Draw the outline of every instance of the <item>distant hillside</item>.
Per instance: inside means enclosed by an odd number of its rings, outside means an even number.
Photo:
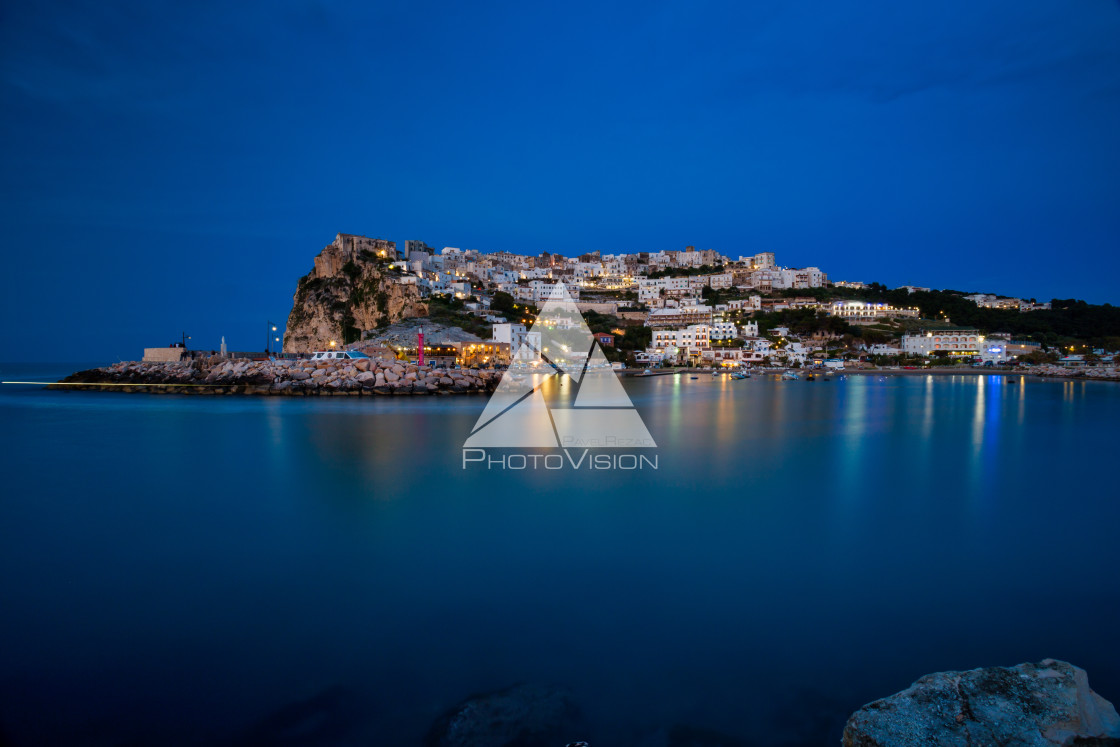
[[[1052,309],[1026,312],[981,307],[964,297],[964,291],[938,290],[910,292],[903,288],[890,290],[877,282],[864,289],[832,288],[785,291],[781,295],[813,296],[823,301],[841,298],[881,301],[902,307],[917,306],[922,317],[928,319],[943,319],[946,315],[954,325],[975,327],[984,332],[1004,332],[1052,345],[1071,339],[1115,346],[1120,343],[1120,307],[1109,304],[1095,305],[1076,299],[1052,299]]]

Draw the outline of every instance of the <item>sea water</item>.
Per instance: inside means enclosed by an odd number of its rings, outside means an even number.
[[[435,718],[466,697],[524,681],[569,687],[592,746],[662,744],[677,724],[748,739],[755,745],[834,744],[849,712],[930,672],[1062,657],[1088,670],[1094,690],[1120,701],[1120,665],[1116,634],[1120,617],[1120,479],[1116,472],[1120,384],[991,375],[864,375],[826,381],[663,376],[625,380],[625,387],[657,444],[643,469],[481,469],[465,464],[462,446],[485,404],[485,396],[339,398],[223,397],[49,391],[31,385],[0,386],[0,735],[20,744],[235,743],[284,707],[326,693],[346,693],[341,705],[313,715],[313,741],[335,744],[419,744]],[[54,380],[66,370],[3,366],[3,379]]]

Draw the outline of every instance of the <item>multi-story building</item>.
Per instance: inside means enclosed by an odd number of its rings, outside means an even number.
[[[524,324],[510,323],[499,323],[493,325],[492,334],[494,342],[507,345],[510,352],[511,359],[526,362],[540,360],[541,342],[541,333],[536,331],[529,331]]]
[[[701,351],[701,360],[706,363],[710,361],[713,365],[727,367],[739,366],[746,363],[751,364],[762,363],[765,358],[765,354],[746,348],[711,348]]]
[[[1016,298],[999,297],[991,294],[972,294],[964,297],[968,300],[972,301],[978,306],[984,308],[1007,310],[1019,310],[1023,303],[1022,299]]]
[[[648,362],[654,362],[676,359],[683,356],[698,359],[702,352],[710,348],[710,326],[705,324],[695,324],[682,329],[660,330],[654,330],[650,345],[646,350],[642,359]]]
[[[738,337],[739,331],[737,326],[734,322],[724,321],[712,321],[710,332],[710,338],[713,340],[729,340]]]
[[[404,254],[403,258],[407,260],[411,257],[413,252],[416,252],[431,255],[435,251],[424,242],[417,240],[406,240],[404,243]]]
[[[542,280],[534,280],[529,283],[530,297],[534,305],[539,305],[550,299],[560,283]],[[563,283],[564,287],[569,297],[573,300],[578,300],[580,296],[580,286],[576,283]]]
[[[673,308],[655,309],[650,312],[645,325],[655,329],[677,328],[693,324],[701,324],[708,325],[711,321],[711,307],[703,305]]]
[[[745,299],[739,299],[729,300],[726,305],[729,310],[758,311],[762,309],[762,298],[758,295],[752,295]]]
[[[926,356],[944,352],[951,356],[978,356],[985,339],[975,328],[957,328],[930,331],[914,334],[910,334],[902,336],[902,351],[908,354]]]
[[[1051,302],[1037,303],[1030,301],[1020,301],[1019,310],[1021,312],[1027,312],[1043,310],[1051,310],[1052,306]]]
[[[1008,357],[1015,357],[1032,353],[1037,352],[1041,350],[1041,344],[1033,341],[1013,340],[1009,340],[1004,344]]]
[[[740,256],[738,261],[750,270],[769,269],[776,267],[775,256],[773,252],[764,252],[749,256]]]
[[[851,323],[872,322],[879,319],[890,318],[917,318],[920,312],[916,307],[897,308],[885,303],[850,301],[835,301],[828,308],[829,315],[839,317]]]
[[[816,267],[809,267],[804,269],[788,268],[777,268],[774,275],[771,275],[771,284],[773,288],[786,289],[804,289],[824,286],[828,282],[826,274]]]
[[[651,345],[656,348],[663,348],[674,347],[680,349],[698,349],[710,347],[711,329],[709,325],[699,324],[689,326],[683,329],[671,330],[655,330],[652,335]]]

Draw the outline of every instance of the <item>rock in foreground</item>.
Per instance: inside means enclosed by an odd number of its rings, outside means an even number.
[[[579,736],[575,722],[577,711],[566,690],[538,685],[520,684],[496,692],[472,697],[450,710],[433,725],[424,743],[425,747],[561,747],[572,742]]]
[[[1120,747],[1120,717],[1111,703],[1090,690],[1086,671],[1065,662],[1047,659],[1035,664],[1026,663],[1013,667],[991,667],[959,672],[941,672],[922,677],[904,691],[864,706],[850,718],[844,730],[842,742],[845,747],[907,747],[915,744],[942,747],[993,745],[1012,747]]]

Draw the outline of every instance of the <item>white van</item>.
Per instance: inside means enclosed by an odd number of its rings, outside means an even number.
[[[358,351],[343,351],[317,351],[312,354],[311,359],[315,361],[324,360],[359,359],[369,359],[369,356]]]

